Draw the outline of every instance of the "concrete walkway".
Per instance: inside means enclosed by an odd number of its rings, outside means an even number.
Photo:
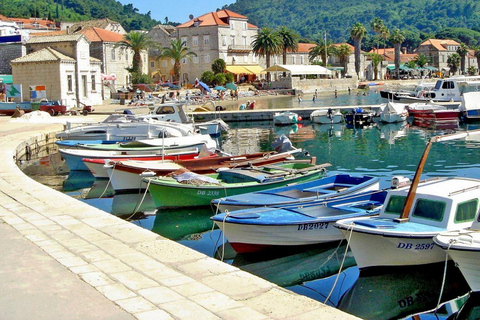
[[[234,267],[204,255],[72,198],[38,183],[23,174],[13,161],[17,154],[27,149],[33,149],[53,139],[50,133],[64,129],[62,124],[40,124],[10,123],[11,117],[0,117],[0,222],[0,303],[0,319],[153,319],[157,320],[170,319],[352,319],[356,318],[304,296],[298,295]]]

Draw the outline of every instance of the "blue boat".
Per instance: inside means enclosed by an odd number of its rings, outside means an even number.
[[[259,251],[274,246],[292,246],[309,245],[337,241],[343,239],[343,234],[332,225],[339,219],[370,216],[378,214],[386,198],[387,190],[376,190],[362,193],[333,198],[320,201],[316,201],[283,207],[276,207],[254,208],[217,214],[211,218],[222,231],[233,249],[238,253],[243,253]]]
[[[368,176],[353,176],[346,174],[338,174],[303,183],[293,184],[282,187],[217,199],[213,200],[212,203],[221,212],[232,211],[257,207],[283,206],[312,201],[317,201],[349,194],[379,189],[379,178]]]

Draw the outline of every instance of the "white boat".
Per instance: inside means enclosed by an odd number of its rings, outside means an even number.
[[[433,239],[434,243],[447,252],[451,259],[455,261],[472,291],[480,292],[480,225],[479,216],[477,216],[471,227],[457,231],[451,231],[438,234]]]
[[[389,101],[389,102],[380,106],[379,113],[380,121],[386,123],[393,123],[406,121],[408,116],[408,112],[404,103],[396,103]]]
[[[378,217],[344,219],[336,222],[335,227],[340,229],[348,241],[360,270],[369,268],[393,266],[420,265],[445,261],[445,253],[433,243],[433,237],[442,232],[462,229],[470,227],[479,209],[480,197],[480,180],[459,177],[449,178],[438,178],[420,182],[420,176],[431,146],[433,142],[464,138],[471,134],[479,134],[480,130],[475,132],[438,136],[430,139],[418,167],[411,185],[390,190],[384,205]]]
[[[195,129],[190,125],[186,125],[178,123],[148,119],[142,119],[130,114],[112,114],[103,121],[98,123],[72,127],[70,121],[67,125],[67,129],[62,132],[56,134],[56,139],[67,140],[93,140],[116,141],[129,141],[141,139],[147,139],[167,137],[175,137],[188,136],[195,133]]]
[[[319,124],[323,124],[340,123],[344,121],[344,117],[342,113],[338,110],[333,110],[329,108],[330,109],[321,109],[313,111],[310,115],[310,118],[312,122]]]
[[[278,112],[274,113],[273,119],[273,123],[276,125],[288,125],[295,124],[302,120],[302,118],[296,113],[290,111],[287,111],[283,112]]]
[[[460,108],[462,120],[465,122],[476,121],[480,120],[480,92],[467,92],[463,94],[461,103]]]

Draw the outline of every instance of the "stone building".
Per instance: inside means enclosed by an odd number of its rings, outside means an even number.
[[[149,61],[148,66],[148,73],[152,78],[156,82],[163,82],[167,80],[171,80],[173,75],[173,66],[174,62],[170,59],[166,59],[156,60],[161,51],[165,47],[170,47],[170,41],[176,39],[177,32],[174,26],[168,25],[155,25],[148,33],[148,37],[157,44],[158,44],[158,48],[152,48],[148,50],[148,57]]]
[[[102,103],[101,88],[101,60],[90,57],[90,41],[82,34],[56,36],[34,37],[26,42],[27,50],[27,55],[11,61],[14,83],[22,85],[22,100],[30,100],[30,94],[29,90],[31,86],[45,86],[47,100],[60,100],[69,107],[80,106],[80,102],[89,105],[97,105]]]
[[[192,83],[195,78],[200,78],[203,72],[211,69],[212,62],[219,58],[223,59],[227,65],[227,70],[237,76],[237,80],[242,75],[252,75],[259,74],[263,68],[259,66],[259,59],[253,53],[251,44],[258,32],[258,27],[248,22],[248,18],[244,16],[225,9],[215,12],[211,12],[203,15],[177,26],[177,37],[187,44],[188,48],[196,53],[197,57],[190,59],[184,59],[181,63],[182,72],[181,81]]]
[[[67,31],[67,33],[74,33],[83,30],[88,29],[93,27],[102,29],[121,34],[123,35],[127,33],[120,23],[110,19],[106,18],[102,19],[83,21],[73,23],[63,22],[61,24],[61,29]]]
[[[117,46],[118,43],[124,40],[124,35],[118,33],[95,27],[90,27],[76,32],[82,34],[90,41],[90,56],[100,60],[102,63],[102,74],[105,86],[102,86],[106,98],[110,97],[109,93],[120,87],[127,87],[130,83],[130,74],[127,69],[132,67],[133,59],[133,51],[124,46]],[[148,64],[147,51],[143,51],[141,55],[143,63],[143,73],[148,73]]]
[[[420,45],[415,51],[416,53],[425,55],[425,56],[429,57],[430,63],[433,66],[437,68],[442,72],[448,74],[450,69],[447,63],[448,56],[456,52],[460,45],[457,41],[445,39],[429,39],[420,44]]]

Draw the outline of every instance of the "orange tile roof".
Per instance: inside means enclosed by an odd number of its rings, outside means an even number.
[[[11,21],[16,22],[21,25],[23,29],[37,29],[41,28],[50,29],[55,29],[60,30],[56,26],[55,22],[51,20],[36,18],[6,18],[7,21]]]
[[[368,52],[370,53],[374,53],[387,55],[393,53],[394,53],[395,49],[393,48],[373,48],[373,49]]]
[[[296,52],[297,53],[309,53],[310,49],[316,46],[316,44],[310,43],[298,43],[298,48]],[[289,50],[287,51],[290,53],[293,51]]]
[[[177,26],[177,28],[188,28],[193,26],[197,22],[200,24],[197,26],[229,26],[229,18],[245,19],[245,20],[249,18],[231,11],[226,9],[225,9],[214,12],[211,12],[195,18]],[[255,25],[248,23],[248,28],[257,28]]]
[[[439,51],[446,51],[446,46],[449,45],[460,45],[459,43],[453,40],[447,39],[429,39],[425,41],[419,46],[423,46],[430,45],[437,49]]]
[[[50,31],[40,32],[30,33],[30,36],[36,37],[39,36],[53,36],[64,35],[66,34],[66,30],[60,30],[58,31]]]
[[[77,32],[85,35],[89,41],[94,42],[117,42],[124,41],[124,36],[121,34],[107,30],[95,27],[92,27],[81,30]]]

